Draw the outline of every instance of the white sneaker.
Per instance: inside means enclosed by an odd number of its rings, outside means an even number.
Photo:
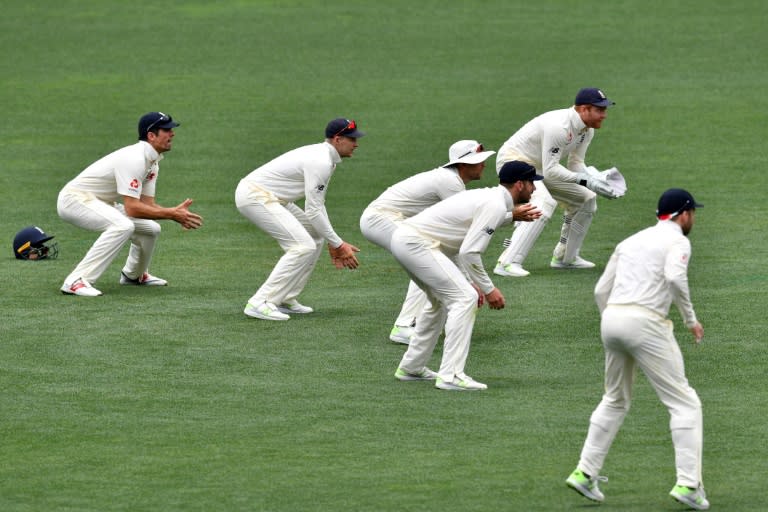
[[[139,278],[135,279],[130,278],[125,274],[121,271],[120,282],[121,285],[153,286],[165,286],[168,284],[167,280],[154,276],[153,276],[146,272]]]
[[[425,366],[420,372],[416,373],[411,373],[406,371],[401,368],[397,369],[394,375],[398,380],[407,382],[409,381],[413,381],[436,380],[438,374]]]
[[[518,263],[503,264],[499,261],[493,271],[494,274],[507,277],[525,277],[531,273],[527,271]]]
[[[60,290],[65,294],[81,296],[94,297],[102,295],[102,292],[92,286],[89,282],[82,278],[79,278],[70,284],[64,283]]]
[[[676,485],[670,492],[670,495],[679,502],[695,510],[708,510],[710,506],[703,488],[700,486],[694,489],[684,486]]]
[[[465,374],[460,375],[455,375],[451,382],[444,381],[439,377],[437,377],[435,387],[443,390],[462,391],[466,391],[487,390],[487,385],[476,381]]]
[[[587,269],[594,268],[595,264],[582,258],[578,255],[571,263],[566,263],[559,259],[553,256],[550,265],[551,268],[566,269]]]
[[[278,311],[287,314],[306,314],[313,313],[314,309],[308,306],[302,305],[296,299],[283,303],[277,307]]]
[[[249,302],[246,306],[244,310],[245,315],[251,317],[265,320],[280,321],[290,320],[290,316],[279,311],[277,307],[273,304],[268,302],[264,302],[257,306],[256,306]]]
[[[399,326],[395,325],[390,332],[389,339],[393,342],[407,345],[410,344],[411,339],[415,331],[414,327],[406,326]]]

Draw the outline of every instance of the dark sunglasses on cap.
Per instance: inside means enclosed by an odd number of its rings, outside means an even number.
[[[157,124],[162,123],[166,123],[171,121],[171,117],[165,114],[162,114],[161,116],[147,127],[146,130],[147,133],[151,131]]]
[[[482,144],[479,144],[476,149],[472,150],[469,151],[459,156],[458,159],[463,158],[473,153],[479,153],[484,151],[484,148]]]
[[[343,132],[348,131],[353,132],[356,128],[356,124],[354,120],[347,120],[347,124],[340,130],[333,135],[333,137],[338,136],[343,134]]]

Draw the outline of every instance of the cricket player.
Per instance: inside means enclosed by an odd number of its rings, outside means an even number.
[[[580,257],[580,250],[597,208],[596,194],[611,198],[618,195],[607,182],[590,173],[585,163],[585,155],[596,129],[600,128],[607,114],[607,108],[614,103],[598,88],[584,88],[578,92],[572,107],[548,112],[540,115],[527,123],[508,139],[499,150],[496,160],[497,171],[508,161],[520,160],[530,163],[544,176],[543,184],[538,184],[531,201],[543,214],[534,222],[519,224],[514,231],[507,247],[499,257],[494,273],[501,276],[524,277],[530,273],[521,266],[559,203],[565,210],[560,239],[554,251],[550,266],[554,268],[567,269],[593,268],[594,264]],[[567,166],[560,164],[567,156]]]
[[[658,223],[635,234],[618,244],[595,288],[595,298],[601,314],[601,335],[605,352],[605,392],[600,403],[591,415],[589,429],[577,467],[566,481],[567,485],[591,500],[602,502],[604,497],[598,486],[599,474],[612,443],[629,409],[636,368],[640,368],[669,412],[671,434],[674,447],[677,481],[670,493],[674,499],[696,510],[707,510],[709,506],[702,484],[702,460],[703,426],[701,403],[697,394],[686,379],[682,354],[674,336],[672,322],[667,318],[671,303],[675,304],[697,344],[701,342],[704,333],[691,304],[687,275],[687,269],[691,254],[691,246],[687,237],[694,224],[696,208],[701,207],[689,192],[681,189],[669,189],[660,196],[657,212]]]
[[[401,222],[391,237],[391,252],[415,283],[427,294],[428,303],[417,318],[415,334],[395,373],[395,377],[402,381],[436,380],[435,386],[440,389],[462,391],[485,390],[488,386],[469,377],[464,371],[477,310],[486,300],[492,309],[502,309],[505,304],[504,296],[494,285],[483,267],[482,255],[495,231],[513,210],[515,203],[526,203],[535,189],[534,181],[542,179],[531,165],[524,162],[507,162],[499,172],[499,186],[460,192]],[[438,373],[426,367],[443,328],[445,332],[443,355]]]
[[[357,139],[364,136],[353,119],[337,118],[327,123],[324,142],[305,146],[289,151],[254,170],[239,182],[235,195],[236,205],[241,214],[276,240],[285,252],[263,284],[249,300],[244,311],[247,316],[264,320],[283,321],[290,319],[290,314],[305,314],[314,312],[313,308],[299,303],[297,297],[303,290],[313,271],[326,241],[335,268],[357,268],[359,264],[355,254],[359,249],[341,239],[332,226],[325,207],[325,200],[328,186],[336,166],[342,159],[351,157],[358,146]],[[303,209],[295,203],[304,199]]]
[[[107,268],[127,241],[131,240],[130,252],[120,277],[120,285],[159,286],[167,285],[167,281],[149,274],[148,270],[161,227],[155,220],[168,219],[176,221],[185,229],[196,229],[202,225],[202,217],[188,209],[193,199],[187,199],[175,207],[162,207],[155,202],[155,192],[160,162],[166,152],[171,150],[175,127],[180,124],[162,112],[150,112],[141,117],[138,124],[139,141],[103,157],[84,170],[60,191],[57,203],[58,214],[63,220],[87,230],[102,232],[97,240],[71,273],[66,277],[61,288],[63,294],[92,297],[103,295],[93,285]]]
[[[400,222],[420,212],[434,204],[466,189],[466,184],[472,181],[481,179],[486,160],[496,151],[485,151],[483,145],[475,140],[461,140],[451,145],[448,152],[449,162],[437,168],[414,175],[389,187],[363,211],[360,221],[360,228],[363,235],[370,241],[391,252],[390,244],[392,235]],[[411,280],[401,310],[390,333],[390,340],[397,343],[408,344],[413,334],[416,317],[427,302],[426,294]]]

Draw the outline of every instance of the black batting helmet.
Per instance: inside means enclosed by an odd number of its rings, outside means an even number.
[[[56,242],[47,243],[55,237],[45,233],[42,229],[36,226],[30,226],[23,229],[16,234],[13,241],[13,250],[14,254],[17,259],[31,260],[50,259],[55,259],[58,255],[58,247]]]

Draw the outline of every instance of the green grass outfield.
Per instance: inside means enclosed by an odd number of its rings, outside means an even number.
[[[705,484],[714,510],[733,512],[766,510],[766,280],[766,68],[765,1],[436,1],[136,1],[4,1],[0,21],[0,238],[7,246],[0,260],[0,511],[556,511],[594,508],[563,484],[578,458],[591,412],[602,392],[602,355],[592,289],[616,242],[654,221],[655,200],[669,186],[687,187],[705,207],[697,213],[690,273],[694,303],[705,330],[705,342],[697,348],[673,311],[690,381],[702,397],[705,417]],[[361,237],[357,222],[364,207],[388,185],[446,161],[448,145],[461,138],[476,138],[494,150],[531,116],[568,105],[582,86],[601,86],[616,103],[591,146],[587,162],[603,169],[617,164],[630,182],[625,199],[602,200],[582,255],[599,263],[594,271],[558,272],[546,267],[560,224],[550,223],[527,262],[531,278],[494,280],[507,297],[507,309],[479,311],[467,372],[490,387],[485,393],[441,393],[426,383],[398,383],[392,375],[404,349],[386,338],[407,286],[405,275],[390,256]],[[125,250],[98,283],[105,296],[94,300],[61,296],[59,285],[96,237],[59,220],[54,204],[60,187],[98,157],[135,141],[137,118],[151,109],[169,112],[182,123],[161,171],[157,201],[172,206],[191,196],[206,226],[190,233],[166,221],[152,270],[172,283],[167,289],[124,288],[117,284]],[[232,197],[239,178],[285,150],[321,140],[324,123],[337,116],[354,117],[366,133],[354,158],[340,165],[327,194],[330,217],[341,237],[362,248],[358,271],[336,271],[324,256],[302,298],[317,314],[279,324],[247,319],[241,311],[281,254],[277,245],[238,214]],[[681,511],[667,494],[675,480],[667,413],[643,378],[639,378],[633,407],[604,467],[607,511]],[[14,261],[10,248],[14,232],[33,223],[55,235],[62,253],[57,261],[34,263]],[[490,269],[508,232],[499,232],[485,256]],[[496,184],[491,165],[476,187]]]

